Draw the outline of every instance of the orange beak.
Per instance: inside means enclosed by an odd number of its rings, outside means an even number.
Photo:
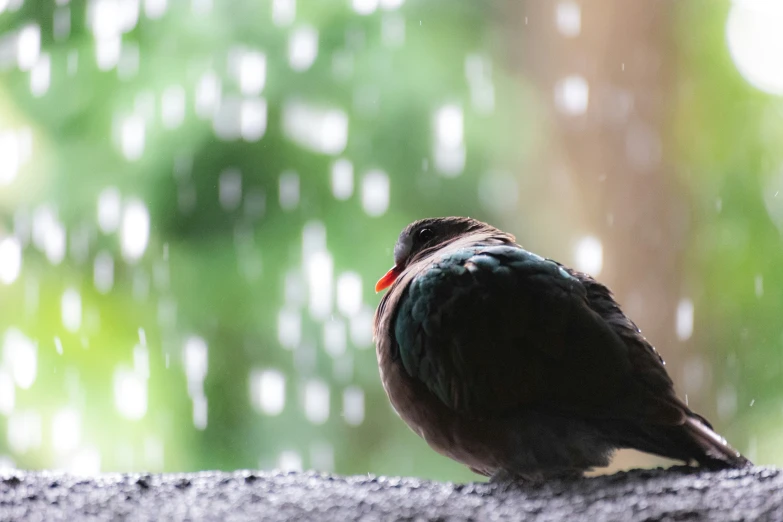
[[[375,288],[376,293],[380,292],[386,289],[391,286],[400,274],[402,270],[395,265],[376,283]]]

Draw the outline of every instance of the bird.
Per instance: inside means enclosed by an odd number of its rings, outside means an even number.
[[[432,449],[490,478],[490,482],[537,482],[560,478],[579,478],[587,471],[609,465],[615,450],[629,448],[712,469],[743,468],[753,464],[725,441],[704,417],[691,410],[676,394],[662,357],[621,309],[608,288],[590,276],[533,253],[518,245],[514,236],[481,221],[465,217],[440,217],[417,220],[402,230],[393,249],[394,265],[376,284],[376,293],[385,290],[374,316],[373,333],[382,384],[394,410]]]

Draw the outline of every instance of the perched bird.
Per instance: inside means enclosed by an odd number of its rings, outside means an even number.
[[[586,275],[522,249],[511,235],[469,217],[428,218],[410,224],[401,233],[394,248],[394,267],[376,283],[376,292],[390,288],[381,300],[374,319],[374,333],[382,382],[391,403],[403,420],[435,450],[496,481],[519,480],[538,481],[554,477],[581,476],[584,471],[608,465],[615,449],[631,448],[712,468],[737,468],[752,465],[676,396],[661,357],[617,304],[608,288]]]

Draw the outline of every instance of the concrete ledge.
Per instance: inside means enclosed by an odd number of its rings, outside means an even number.
[[[716,472],[701,471],[691,468],[673,468],[669,470],[641,470],[567,482],[557,481],[538,486],[504,487],[480,483],[459,485],[410,479],[371,477],[342,477],[311,473],[215,472],[163,475],[110,474],[92,478],[83,478],[47,472],[13,472],[0,475],[0,520],[7,520],[309,520],[438,520],[616,520],[629,521],[704,520],[748,521],[783,520],[783,476],[777,468],[757,468]]]

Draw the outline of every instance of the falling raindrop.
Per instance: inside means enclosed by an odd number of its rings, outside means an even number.
[[[325,423],[329,417],[329,387],[324,381],[316,379],[307,382],[305,386],[304,395],[304,410],[306,418],[313,424],[318,425]]]
[[[112,45],[106,49],[108,52],[104,59],[106,60],[105,67],[110,68],[116,63],[118,77],[122,80],[128,80],[136,76],[139,70],[140,56],[140,51],[138,46],[135,42],[129,41],[124,42],[119,51],[119,56],[116,56],[116,46],[120,42],[115,39],[111,39]],[[73,69],[69,71],[70,75],[76,75],[77,55],[73,55]]]
[[[120,127],[120,142],[121,150],[126,159],[130,161],[135,161],[141,158],[145,147],[145,141],[146,125],[142,116],[138,115],[132,115],[123,120]]]
[[[310,469],[311,469],[323,472],[329,472],[333,470],[334,466],[334,450],[332,445],[327,442],[321,441],[316,441],[310,444]]]
[[[188,383],[188,391],[191,398],[202,392],[203,383],[207,373],[208,359],[208,347],[206,342],[203,338],[196,336],[191,336],[185,341],[183,349],[183,355],[185,371]]]
[[[290,66],[294,71],[301,72],[310,68],[316,59],[318,51],[318,31],[314,28],[310,26],[303,26],[293,30],[289,38],[288,49],[288,58]]]
[[[303,282],[299,271],[290,271],[285,275],[284,284],[284,300],[286,304],[296,308],[301,307],[305,302],[305,291]]]
[[[260,218],[264,214],[266,206],[266,195],[261,189],[252,187],[245,190],[244,205],[244,215],[254,220]]]
[[[93,476],[99,474],[101,470],[101,454],[96,448],[90,447],[82,449],[75,454],[72,459],[68,468],[68,472],[77,476]]]
[[[149,378],[149,351],[147,347],[141,344],[134,346],[133,352],[134,371],[145,380]]]
[[[114,400],[117,411],[124,417],[130,420],[140,420],[146,415],[147,409],[147,383],[146,379],[135,371],[125,366],[120,365],[115,369],[114,376]]]
[[[227,169],[220,174],[218,186],[219,192],[219,200],[222,207],[228,211],[234,210],[238,208],[242,199],[242,179],[241,172],[236,169]]]
[[[465,59],[465,74],[470,88],[472,105],[478,114],[489,114],[494,110],[495,104],[495,93],[494,86],[492,82],[492,66],[491,61],[488,57],[477,54],[468,54]]]
[[[260,94],[264,87],[266,80],[267,59],[265,54],[257,51],[241,52],[241,56],[238,62],[238,76],[239,86],[242,93],[248,96],[256,96]]]
[[[273,0],[272,5],[272,19],[274,24],[281,27],[290,25],[294,21],[296,12],[296,0]]]
[[[22,249],[18,240],[14,237],[8,237],[0,240],[0,282],[7,285],[12,284],[18,277],[20,273],[22,265]]]
[[[461,107],[454,105],[446,105],[437,110],[435,117],[435,145],[434,158],[436,168],[444,175],[449,177],[459,175],[464,168],[465,162],[464,129],[464,116]]]
[[[334,197],[339,200],[347,200],[352,196],[354,189],[354,177],[353,166],[351,162],[345,159],[339,159],[332,164],[331,175],[331,186]]]
[[[359,312],[350,319],[350,332],[352,344],[356,347],[361,349],[369,347],[372,342],[372,326],[374,313],[371,307],[364,305]]]
[[[28,389],[32,386],[36,379],[38,362],[36,344],[19,330],[15,328],[9,328],[5,333],[3,341],[3,363],[5,367],[9,369],[17,386],[22,389]]]
[[[694,307],[693,302],[689,299],[683,297],[678,304],[676,314],[676,333],[679,340],[684,341],[690,338],[693,332],[694,312]]]
[[[361,194],[362,206],[366,214],[373,217],[378,217],[384,214],[388,208],[389,204],[389,196],[390,186],[389,179],[386,173],[380,170],[371,170],[365,174],[362,180],[362,189]]]
[[[244,103],[243,99],[238,96],[232,95],[226,95],[218,104],[216,113],[213,119],[213,131],[218,138],[224,141],[232,141],[240,138],[242,130],[242,111]]]
[[[72,288],[66,290],[63,294],[61,300],[61,317],[62,323],[66,330],[72,333],[76,333],[81,328],[82,318],[82,302],[79,292]]]
[[[42,426],[41,417],[39,413],[32,410],[26,410],[22,411],[14,411],[9,417],[7,421],[7,439],[9,447],[17,454],[24,454],[31,450],[39,448],[41,444],[42,434]]]
[[[362,282],[361,277],[358,273],[352,272],[346,272],[339,276],[336,283],[337,305],[339,311],[346,317],[352,317],[359,313],[362,303]]]
[[[65,256],[66,244],[66,234],[64,225],[57,219],[55,211],[51,206],[45,204],[36,208],[33,215],[33,241],[37,248],[43,251],[51,264],[56,265],[60,264]]]
[[[737,396],[736,389],[731,385],[729,384],[719,391],[717,398],[717,411],[720,418],[724,420],[730,420],[735,415],[737,407]]]
[[[347,330],[346,325],[342,320],[332,319],[324,323],[324,349],[333,357],[337,357],[345,353],[347,344]]]
[[[71,407],[60,409],[53,417],[52,420],[52,445],[56,452],[62,455],[70,453],[76,449],[81,439],[81,415],[79,411]]]
[[[277,370],[269,370],[257,371],[255,369],[251,374],[250,380],[251,384],[251,402],[257,410],[267,415],[274,416],[279,415],[283,410],[285,406],[285,387],[286,379],[284,374]]]
[[[593,236],[586,236],[577,242],[575,250],[575,266],[577,270],[587,273],[595,277],[601,273],[603,265],[603,249],[601,241],[597,238]]]
[[[289,349],[294,349],[298,347],[301,341],[301,313],[297,310],[288,308],[280,311],[278,318],[278,340],[283,347]]]
[[[99,293],[104,294],[108,293],[112,288],[114,281],[114,259],[110,253],[103,251],[97,254],[94,261],[93,276],[94,284]]]
[[[43,52],[36,63],[32,68],[30,72],[30,88],[31,92],[34,97],[42,97],[48,90],[50,85],[51,75],[51,60],[49,54]]]
[[[220,103],[222,90],[221,80],[214,72],[208,71],[202,75],[197,83],[195,93],[195,111],[197,115],[203,119],[211,119],[216,113]]]
[[[343,152],[347,144],[349,123],[347,114],[342,109],[318,107],[298,101],[289,101],[283,105],[283,129],[286,136],[293,141],[301,146],[319,153],[330,154],[339,154]]]
[[[365,16],[374,13],[378,7],[379,0],[352,0],[352,6],[354,10],[357,14]]]
[[[193,422],[195,429],[202,430],[206,429],[208,421],[208,405],[207,398],[202,394],[193,397]]]
[[[581,9],[578,3],[571,0],[566,0],[558,3],[556,10],[556,21],[558,29],[562,35],[569,38],[573,38],[579,35],[581,31]]]
[[[38,62],[41,48],[41,31],[38,25],[33,24],[24,27],[19,30],[16,43],[17,63],[20,70],[27,71],[31,70]]]
[[[147,208],[142,201],[135,199],[131,199],[126,204],[123,212],[121,229],[120,233],[122,254],[126,261],[132,263],[138,260],[144,254],[149,240],[150,218]]]
[[[303,228],[302,239],[302,257],[305,262],[308,262],[312,255],[318,252],[325,250],[327,246],[326,241],[326,228],[323,222],[314,220],[307,222]]]
[[[21,163],[19,141],[17,133],[10,131],[0,131],[0,184],[7,185],[11,183],[16,179]]]
[[[292,210],[298,206],[300,197],[299,190],[299,175],[292,171],[287,171],[282,173],[279,180],[279,199],[280,205],[283,210]]]
[[[167,9],[168,5],[168,0],[144,0],[144,11],[146,16],[151,19],[158,19],[162,17],[165,13]]]
[[[365,404],[364,393],[362,389],[356,386],[350,386],[344,390],[343,397],[343,417],[348,425],[357,426],[363,422],[365,413]]]
[[[243,139],[248,142],[254,142],[260,140],[266,132],[267,124],[267,102],[263,99],[250,99],[243,101],[240,110],[240,134]]]
[[[119,190],[113,187],[109,187],[101,192],[98,198],[98,206],[97,219],[99,226],[104,233],[111,233],[117,230],[120,221],[121,207],[121,196]]]
[[[162,441],[158,438],[154,436],[147,436],[144,441],[144,457],[148,468],[152,470],[162,470],[164,466],[164,446]]]
[[[581,76],[576,75],[569,76],[558,82],[555,87],[555,105],[562,113],[572,116],[582,115],[587,111],[589,96],[589,89],[587,81]]]
[[[8,416],[14,411],[16,390],[13,378],[9,374],[5,369],[0,368],[0,414]]]
[[[54,10],[53,26],[53,33],[55,40],[60,41],[66,40],[69,36],[71,31],[71,12],[68,6],[58,7]]]
[[[180,85],[169,87],[163,91],[161,98],[161,117],[164,128],[169,129],[174,129],[180,126],[183,122],[185,116],[186,98],[185,90]]]
[[[317,320],[324,320],[331,314],[333,302],[333,261],[331,255],[326,251],[321,251],[313,254],[307,262],[307,277],[309,292],[309,310],[311,317]]]
[[[385,14],[382,21],[381,35],[384,44],[391,48],[395,48],[403,46],[405,42],[405,19],[401,16],[395,13]]]
[[[300,472],[303,466],[301,456],[296,451],[286,450],[281,453],[278,459],[277,466],[280,470],[285,472],[292,471]]]

